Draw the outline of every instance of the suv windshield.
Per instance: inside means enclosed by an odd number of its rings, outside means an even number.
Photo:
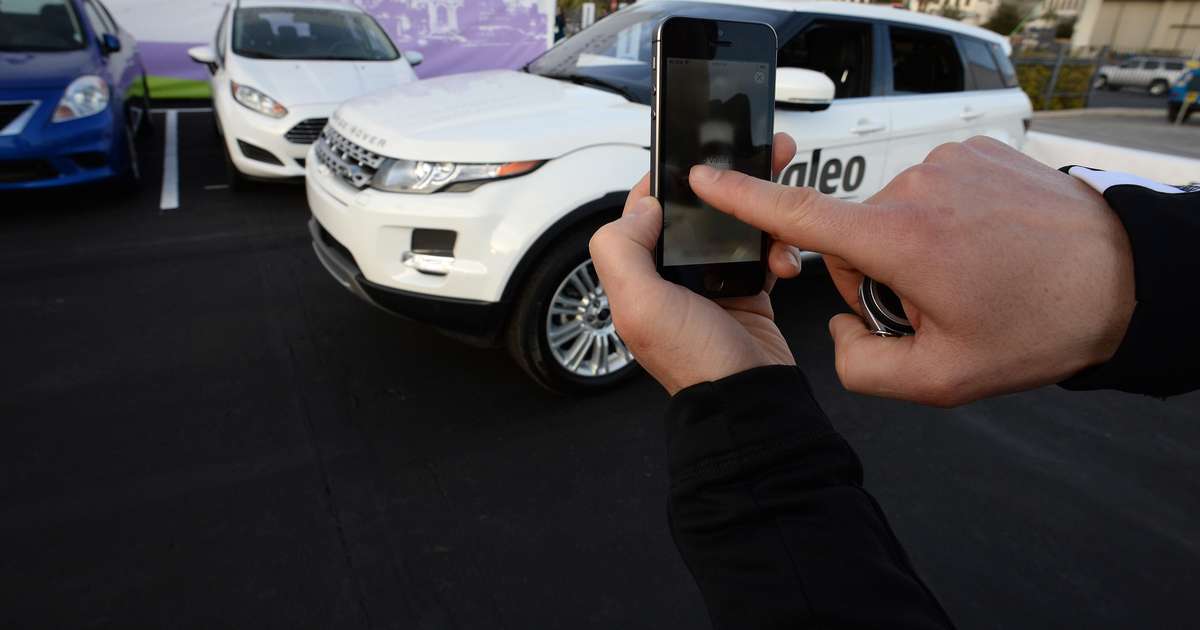
[[[85,41],[75,9],[65,0],[0,0],[0,51],[64,51],[82,49]]]
[[[651,57],[653,33],[660,21],[669,15],[679,13],[697,14],[716,19],[732,19],[765,22],[778,30],[792,13],[788,12],[716,4],[680,2],[653,2],[634,6],[609,16],[577,34],[562,41],[526,66],[526,71],[550,78],[570,81],[616,92],[635,102],[649,103]]]
[[[330,9],[263,7],[237,9],[233,26],[233,52],[244,57],[270,59],[389,61],[397,59],[399,54],[386,34],[373,19],[362,13]]]

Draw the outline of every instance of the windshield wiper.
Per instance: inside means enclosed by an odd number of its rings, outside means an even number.
[[[277,56],[270,53],[255,51],[239,51],[235,50],[234,52],[239,55],[245,57],[257,59],[277,60],[286,58]]]
[[[577,74],[570,74],[568,75],[547,75],[551,78],[568,81],[578,85],[582,85],[595,87],[616,93],[622,96],[632,102],[638,102],[638,98],[630,90],[593,76]]]

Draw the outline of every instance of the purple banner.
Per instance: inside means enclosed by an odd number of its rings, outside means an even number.
[[[372,14],[401,50],[418,50],[426,59],[416,70],[421,77],[495,68],[514,68],[525,64],[548,47],[553,3],[536,0],[352,0],[355,4]]]
[[[548,0],[347,0],[372,14],[401,51],[414,50],[424,54],[424,62],[414,70],[422,78],[455,73],[498,68],[515,68],[527,63],[549,46],[549,25],[552,18],[553,2]],[[143,36],[138,44],[150,75],[201,80],[207,79],[206,69],[188,58],[185,50],[201,42],[185,44],[159,41]]]

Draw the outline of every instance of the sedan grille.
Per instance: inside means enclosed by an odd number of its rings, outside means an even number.
[[[320,163],[327,167],[341,179],[355,188],[362,189],[369,185],[377,171],[387,158],[368,150],[346,138],[327,126],[321,134],[321,139],[316,143],[315,154]]]
[[[327,124],[327,118],[312,118],[300,122],[285,134],[286,139],[291,142],[296,144],[309,145],[316,141],[320,136],[322,130]]]

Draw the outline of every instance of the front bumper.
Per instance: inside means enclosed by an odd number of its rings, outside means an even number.
[[[314,138],[337,105],[314,105],[295,107],[283,119],[274,119],[249,110],[230,99],[217,105],[227,151],[238,171],[252,178],[268,179],[296,178],[305,176],[305,158]],[[305,128],[299,125],[306,125],[316,130],[311,134],[304,134]],[[292,140],[288,136],[295,129],[298,133],[292,133]]]
[[[430,325],[447,333],[481,345],[494,345],[500,339],[507,309],[505,304],[440,297],[394,289],[375,284],[365,279],[349,251],[330,234],[314,216],[308,223],[313,249],[319,261],[336,281],[359,298],[391,314]]]
[[[113,106],[99,114],[78,120],[56,123],[49,122],[55,103],[43,101],[38,106],[38,110],[20,134],[0,135],[0,190],[26,190],[68,186],[105,180],[122,174],[128,168],[128,157],[124,145],[123,121],[113,113]]]

